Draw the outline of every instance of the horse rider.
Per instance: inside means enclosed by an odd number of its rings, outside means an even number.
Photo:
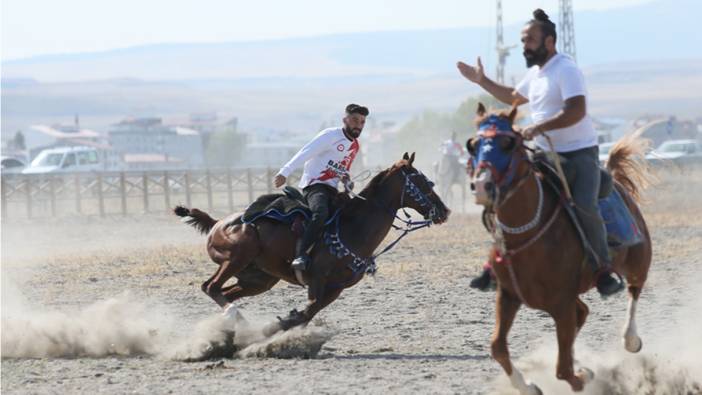
[[[456,140],[456,133],[452,132],[450,139],[444,141],[441,145],[441,151],[442,155],[455,157],[457,161],[464,153],[463,145]]]
[[[599,152],[597,135],[586,109],[587,95],[583,74],[572,58],[556,51],[556,27],[543,10],[537,9],[521,31],[521,41],[528,71],[524,77],[514,88],[499,84],[486,76],[479,56],[475,67],[458,61],[457,67],[464,77],[480,86],[497,99],[506,104],[529,104],[533,124],[524,128],[521,133],[526,140],[533,139],[540,149],[547,151],[551,149],[543,134],[548,135],[552,141],[556,152],[567,159],[562,165],[566,173],[575,175],[570,184],[578,218],[599,263],[596,278],[597,290],[604,296],[613,294],[623,289],[623,283],[613,278],[605,227],[598,208],[598,192],[600,183]],[[488,269],[470,284],[476,288],[488,287],[490,281],[490,273]]]
[[[316,240],[320,237],[326,222],[330,214],[330,204],[338,192],[337,187],[339,181],[346,182],[352,164],[360,148],[358,139],[363,129],[369,111],[366,107],[356,104],[349,104],[346,108],[342,126],[324,129],[294,155],[279,171],[274,180],[274,186],[278,188],[285,184],[288,176],[297,169],[303,166],[303,174],[299,184],[312,214],[311,218],[305,229],[303,236],[297,240],[296,249],[296,257],[291,264],[293,269],[303,271],[308,269],[311,261],[309,253]]]

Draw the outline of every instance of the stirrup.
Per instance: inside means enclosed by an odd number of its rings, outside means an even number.
[[[308,256],[302,255],[300,256],[299,256],[293,260],[291,266],[293,270],[305,271],[309,267],[310,259]]]

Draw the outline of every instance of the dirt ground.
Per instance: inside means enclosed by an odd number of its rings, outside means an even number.
[[[173,217],[87,219],[72,218],[6,222],[2,224],[2,393],[422,393],[515,394],[497,363],[489,356],[489,342],[494,322],[494,293],[469,290],[468,280],[479,271],[490,242],[476,215],[456,215],[446,224],[414,233],[379,261],[378,274],[345,291],[337,301],[321,312],[309,327],[265,340],[249,339],[243,352],[199,362],[182,362],[183,357],[202,355],[203,348],[221,336],[220,309],[200,291],[200,284],[216,269],[206,256],[203,237]],[[592,311],[575,347],[579,362],[593,370],[597,378],[585,388],[590,394],[702,394],[702,269],[702,198],[702,176],[667,175],[647,193],[643,210],[653,236],[654,262],[638,308],[638,327],[645,346],[640,354],[628,354],[621,345],[620,333],[626,310],[626,293],[604,300],[593,290],[583,297]],[[544,314],[522,308],[510,335],[510,350],[517,366],[547,394],[570,393],[569,387],[555,378],[556,339],[553,321]],[[257,327],[304,304],[307,293],[299,287],[281,283],[266,294],[243,300],[240,305],[252,335]]]

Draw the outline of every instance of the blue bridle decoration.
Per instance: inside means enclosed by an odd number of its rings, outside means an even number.
[[[333,227],[327,227],[324,233],[324,242],[328,247],[331,254],[339,259],[349,256],[353,258],[347,266],[354,273],[354,277],[364,272],[373,276],[377,270],[376,261],[377,258],[391,249],[406,235],[421,228],[428,227],[432,224],[431,218],[437,213],[437,207],[429,198],[410,178],[414,176],[423,176],[425,181],[431,188],[434,184],[425,177],[423,173],[407,173],[402,168],[402,173],[405,179],[402,192],[400,205],[407,219],[403,219],[398,216],[396,212],[392,212],[388,209],[390,215],[404,224],[404,228],[397,226],[393,224],[392,227],[403,232],[397,239],[385,247],[381,252],[368,257],[363,257],[357,254],[345,245],[341,239],[340,234],[340,216],[337,216]],[[425,215],[431,219],[421,221],[413,221],[410,216],[404,209],[404,199],[406,194],[421,207],[429,212]]]
[[[508,120],[493,114],[489,116],[479,124],[478,131],[478,139],[475,146],[475,154],[471,157],[473,168],[477,170],[485,168],[491,171],[497,185],[502,186],[508,185],[512,182],[516,169],[516,164],[520,161],[520,157],[513,152],[506,152],[500,147],[499,138],[515,138],[519,137]]]

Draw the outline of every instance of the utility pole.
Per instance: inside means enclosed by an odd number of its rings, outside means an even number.
[[[572,5],[572,0],[559,0],[559,30],[558,35],[559,51],[570,56],[577,61],[576,54],[575,36],[574,29],[574,17]]]
[[[516,45],[508,46],[504,46],[503,33],[502,4],[501,0],[497,0],[497,12],[496,35],[497,66],[496,67],[496,82],[504,85],[504,75],[506,59],[508,56],[511,49],[516,47]]]

